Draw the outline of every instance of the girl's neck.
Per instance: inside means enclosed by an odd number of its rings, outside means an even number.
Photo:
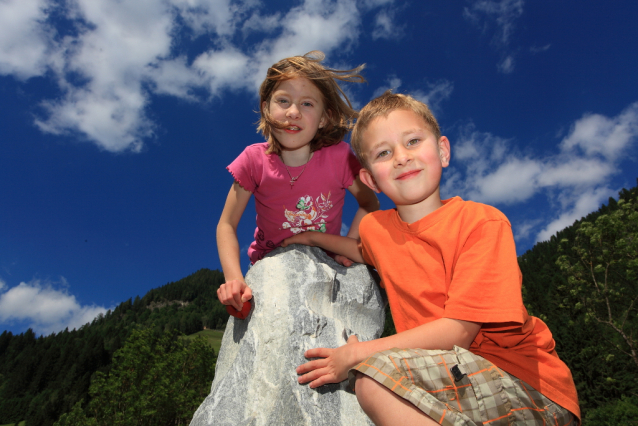
[[[312,154],[310,150],[310,144],[309,144],[294,150],[282,150],[281,154],[280,156],[284,164],[290,167],[297,167],[302,166],[308,162],[312,158]]]

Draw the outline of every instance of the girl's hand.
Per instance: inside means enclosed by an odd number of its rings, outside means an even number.
[[[281,246],[286,247],[292,244],[300,244],[308,246],[315,246],[315,244],[312,237],[317,233],[311,231],[301,232],[303,233],[296,234],[282,241]]]
[[[239,311],[241,311],[244,303],[252,298],[252,291],[243,280],[231,280],[221,285],[217,291],[218,298],[223,305],[230,305]]]
[[[334,259],[336,262],[346,267],[349,267],[355,263],[350,259],[344,256],[340,255],[336,255]]]
[[[310,382],[309,387],[314,388],[331,383],[338,383],[346,379],[348,375],[348,371],[359,362],[356,356],[355,351],[358,341],[357,336],[353,335],[348,339],[347,344],[335,349],[323,348],[309,349],[305,354],[305,358],[321,358],[303,364],[296,369],[296,372],[301,375],[298,379],[298,383],[302,384]]]

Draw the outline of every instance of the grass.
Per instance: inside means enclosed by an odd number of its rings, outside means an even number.
[[[0,426],[25,426],[25,421],[22,421],[17,424],[13,423],[1,425]]]
[[[191,340],[198,336],[202,336],[206,340],[208,344],[212,346],[214,350],[216,355],[218,354],[221,346],[221,342],[224,331],[222,330],[203,330],[188,336],[183,337]]]

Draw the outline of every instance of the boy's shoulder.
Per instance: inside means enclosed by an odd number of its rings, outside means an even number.
[[[494,220],[505,222],[511,226],[509,221],[505,215],[499,210],[493,206],[477,202],[464,200],[458,196],[448,199],[442,200],[443,206],[408,227],[414,229],[427,227],[444,222],[455,222],[462,226],[474,226],[481,222]],[[399,218],[396,208],[387,210],[379,210],[368,214],[362,219],[361,226],[369,226],[375,224],[382,227],[387,228],[389,232],[401,232],[405,227]]]

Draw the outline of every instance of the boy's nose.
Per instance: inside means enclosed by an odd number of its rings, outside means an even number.
[[[411,156],[408,150],[400,148],[396,150],[395,149],[395,154],[394,159],[396,167],[397,166],[403,166],[407,164],[411,161]]]

